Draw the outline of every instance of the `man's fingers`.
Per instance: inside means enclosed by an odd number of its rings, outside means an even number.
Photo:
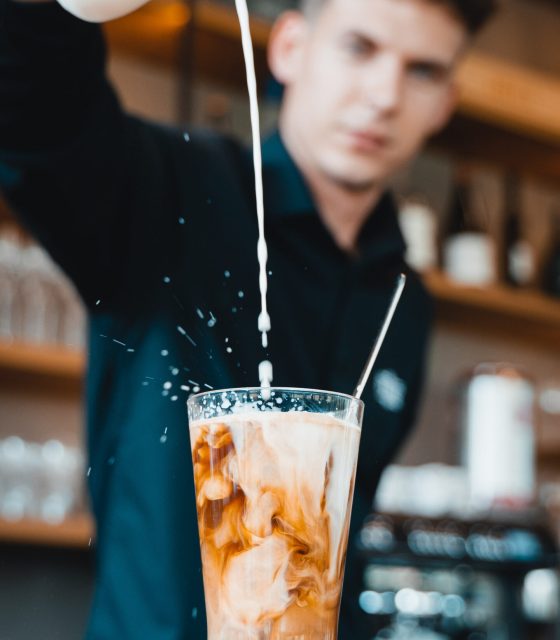
[[[117,18],[127,14],[146,4],[150,0],[58,0],[60,5],[77,17],[88,22],[103,22]]]

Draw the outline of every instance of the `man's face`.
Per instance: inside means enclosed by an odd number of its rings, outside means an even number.
[[[281,130],[290,150],[304,172],[318,172],[350,188],[361,189],[384,183],[398,169],[413,157],[427,137],[443,126],[451,113],[454,101],[452,70],[467,40],[466,31],[457,19],[443,7],[424,0],[328,0],[318,14],[308,21],[299,14],[291,14],[278,28],[270,52],[272,70],[285,87],[285,95],[282,109]]]

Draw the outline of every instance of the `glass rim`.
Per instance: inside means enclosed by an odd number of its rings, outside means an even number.
[[[226,392],[260,392],[266,389],[271,392],[277,391],[284,392],[295,392],[318,393],[338,397],[355,402],[364,407],[364,401],[347,393],[310,388],[298,387],[264,387],[256,386],[254,387],[238,387],[219,389],[214,389],[192,394],[187,400],[187,405],[203,397]]]

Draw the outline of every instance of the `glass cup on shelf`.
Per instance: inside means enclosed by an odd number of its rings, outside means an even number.
[[[40,445],[41,471],[39,479],[38,493],[39,497],[38,503],[39,507],[38,517],[47,522],[54,524],[62,522],[71,512],[75,510],[80,500],[82,489],[83,470],[84,466],[82,453],[78,448],[65,444],[58,440],[52,439]]]
[[[21,300],[21,327],[22,339],[28,342],[43,344],[54,344],[57,339],[60,305],[57,300],[56,293],[56,281],[50,259],[43,249],[35,245],[30,245],[24,249],[23,254],[20,290]]]
[[[0,442],[0,484],[1,488],[0,501],[0,516],[4,519],[10,521],[18,521],[26,517],[32,517],[34,512],[34,502],[33,479],[35,472],[35,467],[33,457],[33,451],[23,439],[17,436],[10,436]]]

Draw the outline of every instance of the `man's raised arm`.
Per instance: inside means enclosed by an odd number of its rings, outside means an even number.
[[[140,154],[130,154],[128,142],[133,134],[128,131],[126,118],[105,75],[105,45],[100,26],[77,19],[54,2],[0,0],[0,189],[14,212],[31,233],[41,242],[72,279],[88,304],[93,304],[101,286],[105,296],[117,280],[120,264],[116,257],[122,249],[130,224],[129,202],[123,195],[131,173],[131,160]]]

